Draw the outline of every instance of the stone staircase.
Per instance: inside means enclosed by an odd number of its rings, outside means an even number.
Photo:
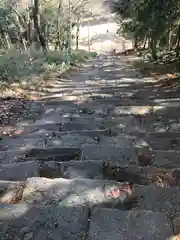
[[[149,79],[142,78],[127,61],[127,57],[124,57],[102,56],[87,63],[79,71],[70,75],[62,81],[57,81],[52,87],[53,91],[42,102],[44,106],[44,114],[38,119],[21,122],[18,127],[27,133],[4,141],[5,150],[0,152],[0,239],[5,240],[68,240],[100,240],[119,239],[138,240],[142,239],[163,240],[178,239],[180,228],[180,191],[179,187],[180,181],[179,157],[180,131],[178,130],[179,106],[178,100],[174,100],[175,94],[155,87]]]

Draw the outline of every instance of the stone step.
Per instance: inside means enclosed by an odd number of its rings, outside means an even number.
[[[69,100],[64,100],[64,101],[61,99],[57,100],[57,98],[50,99],[46,100],[45,99],[41,101],[36,101],[40,104],[44,104],[46,106],[53,106],[60,107],[58,106],[71,107],[76,107],[76,102],[77,96],[76,98],[75,96],[76,99],[72,100],[73,101]]]
[[[0,153],[0,162],[3,163],[10,163],[14,162],[25,161],[35,159],[33,160],[52,161],[61,161],[80,160],[81,158],[82,150],[79,148],[57,148],[53,147],[55,148],[34,148],[22,150],[2,151]]]
[[[54,205],[75,207],[77,206],[104,207],[115,208],[123,210],[137,209],[154,211],[155,212],[165,212],[168,216],[173,216],[177,213],[180,202],[180,189],[176,187],[167,188],[159,186],[151,185],[146,186],[140,185],[133,185],[132,189],[130,184],[126,183],[122,183],[112,180],[86,179],[78,178],[70,179],[58,178],[52,179],[36,177],[32,177],[23,182],[6,182],[0,181],[1,196],[0,201],[2,203],[26,203],[35,205],[39,204],[48,205]]]
[[[150,146],[141,146],[141,142],[139,145],[138,142],[136,146],[137,158],[137,165],[142,166],[153,166],[155,167],[168,169],[169,168],[179,168],[180,166],[179,162],[180,156],[180,151],[178,150],[154,150],[150,148],[148,147]],[[117,159],[116,163],[120,164]]]
[[[133,116],[121,117],[113,117],[109,116],[105,117],[90,117],[88,116],[85,118],[80,117],[80,120],[75,121],[72,124],[72,125],[75,123],[75,124],[79,123],[87,126],[89,121],[91,125],[96,123],[96,129],[87,129],[86,127],[83,129],[69,129],[71,130],[66,129],[65,128],[66,132],[73,132],[83,134],[83,132],[97,132],[95,131],[110,129],[124,127],[131,127],[132,124],[134,128],[135,127],[144,127],[141,125],[144,125],[140,122],[139,118]],[[48,132],[53,131],[52,129],[52,128],[55,129],[54,132],[59,132],[59,128],[63,127],[64,121],[57,123],[46,123],[48,122],[46,121],[42,121],[36,124],[32,124],[33,127],[38,125],[42,126],[42,129],[39,129],[40,132]],[[51,130],[46,129],[45,130],[43,126],[45,125],[47,124],[47,128],[51,128]],[[65,127],[70,125],[71,123],[66,123],[64,126]],[[37,131],[35,127],[34,133],[35,132],[37,132],[38,134],[38,129]],[[98,126],[99,128],[98,130],[97,128]],[[25,123],[24,126],[26,125]]]
[[[136,165],[132,165],[128,164],[129,165],[119,165],[114,163],[110,164],[108,162],[104,162],[103,165],[103,175],[104,179],[115,180],[121,182],[127,181],[128,182],[132,182],[136,184],[143,185],[155,184],[155,185],[164,187],[175,186],[179,186],[180,182],[180,168],[170,169],[166,169],[154,167],[153,166],[141,167]]]
[[[180,150],[180,138],[173,138],[175,139],[169,138],[151,138],[147,140],[148,143],[152,149],[157,150],[178,150],[176,151]]]
[[[144,211],[135,210],[127,211],[123,211],[115,209],[97,208],[90,211],[85,207],[78,207],[74,208],[70,207],[52,206],[31,206],[27,204],[2,204],[0,207],[0,219],[1,223],[0,228],[0,239],[7,240],[14,239],[15,233],[17,238],[21,239],[29,238],[29,236],[33,236],[37,239],[51,238],[52,239],[69,239],[67,240],[81,239],[96,240],[110,239],[113,237],[114,240],[125,239],[132,240],[147,239],[156,239],[160,240],[169,239],[174,236],[172,228],[172,223],[165,213],[160,212]]]
[[[169,239],[174,235],[172,227],[172,223],[165,213],[160,212],[144,211],[135,210],[129,211],[122,211],[114,209],[96,208],[91,213],[90,225],[88,233],[88,240],[105,240],[103,239],[111,240],[109,239],[117,240],[126,239],[130,240],[149,239],[156,239],[160,240]]]
[[[12,139],[8,140],[4,142],[4,149],[12,148],[10,150],[27,149],[33,148],[36,147],[40,148],[65,147],[79,147],[88,144],[96,144],[100,142],[104,145],[109,144],[114,144],[124,146],[132,146],[134,141],[137,138],[126,134],[120,133],[122,134],[118,134],[115,130],[111,129],[105,129],[101,130],[85,130],[77,132],[64,132],[40,131],[31,133]]]
[[[54,123],[36,124],[30,124],[26,126],[21,126],[21,128],[23,127],[25,129],[30,129],[32,131],[38,130],[41,129],[41,130],[61,132],[66,131],[71,131],[88,130],[94,130],[98,129],[99,124],[93,121],[89,122],[80,121],[78,122],[67,122],[63,123],[59,122],[55,123],[54,121]]]
[[[46,162],[34,161],[18,162],[20,163],[2,164],[0,166],[0,180],[17,181],[22,181],[28,178],[33,177],[42,177],[54,179],[55,178],[63,178],[70,179],[77,178],[98,179],[102,179],[115,180],[121,182],[125,181],[143,185],[147,185],[151,183],[162,186],[177,186],[180,182],[180,169],[178,168],[172,169],[158,168],[153,166],[141,167],[133,164],[123,165],[114,162],[110,164],[108,161],[98,160],[88,160],[84,161],[72,161],[66,162],[50,161]]]
[[[157,121],[153,123],[155,124],[153,124],[151,129],[150,130],[150,131],[159,132],[178,132],[180,129],[180,125],[175,118],[174,122],[172,122],[168,117],[167,119],[163,118],[163,121]]]
[[[149,132],[147,136],[151,139],[152,138],[156,139],[156,138],[160,139],[160,138],[164,139],[165,138],[171,138],[173,139],[180,138],[180,131],[168,131],[166,132]]]
[[[130,96],[129,98],[122,96],[119,93],[119,96],[108,97],[106,98],[99,99],[95,99],[96,104],[101,103],[109,105],[118,106],[144,106],[145,104],[149,105],[154,103],[153,102],[152,100],[136,99],[132,99]],[[110,93],[113,94],[113,93],[114,92]]]
[[[0,180],[17,181],[21,181],[25,180],[30,177],[34,177],[39,176],[39,172],[40,164],[34,161],[26,161],[28,162],[24,162],[5,164],[0,164]]]
[[[117,160],[122,164],[127,164],[131,162],[137,163],[137,153],[135,148],[131,147],[116,147],[112,146],[100,145],[94,146],[88,145],[83,148],[82,159],[85,160],[99,160],[103,159],[104,160],[108,160],[112,161]]]
[[[139,110],[141,113],[143,108],[143,110],[149,106],[144,106],[144,104],[137,106],[130,103],[126,105],[125,103],[123,106],[123,102],[120,98],[117,102],[117,107],[112,103],[115,102],[110,99],[102,98],[101,97],[101,102],[97,102],[96,100],[92,102],[91,99],[89,102],[83,103],[77,103],[71,107],[64,105],[65,106],[58,105],[50,106],[46,105],[44,106],[45,112],[45,116],[48,117],[51,113],[51,115],[58,116],[60,117],[74,114],[77,115],[81,115],[82,117],[86,115],[90,117],[92,115],[98,115],[102,117],[107,116],[114,112],[115,113],[117,109],[121,111],[123,116],[123,114],[128,115],[125,113],[132,114],[137,114]],[[92,95],[92,100],[96,99],[96,97]],[[115,114],[116,118],[119,114]],[[108,101],[107,102],[107,103],[104,102]]]
[[[73,208],[69,207],[49,206],[48,207],[38,206],[31,206],[24,204],[16,204],[12,205],[10,204],[8,205],[0,205],[0,239],[6,240],[17,239],[38,239],[36,240],[45,239],[60,239],[64,240],[66,239],[70,240],[81,239],[85,239],[87,234],[88,226],[88,216],[89,210],[88,208],[80,207]]]
[[[180,151],[174,150],[152,150],[152,151],[147,148],[142,148],[137,145],[137,147],[123,147],[111,145],[102,145],[98,144],[100,145],[86,145],[83,147],[82,156],[82,160],[86,161],[87,160],[99,160],[108,161],[111,163],[115,163],[123,165],[130,164],[136,164],[142,166],[152,166],[150,165],[160,168],[179,168],[180,166],[179,161],[180,155]]]
[[[68,179],[78,178],[97,179],[102,179],[115,180],[121,182],[132,182],[135,184],[146,185],[152,183],[159,186],[179,186],[180,182],[180,168],[165,168],[161,167],[149,166],[142,167],[137,165],[131,164],[123,165],[119,164],[119,161],[115,161],[111,162],[104,160],[87,160],[85,161],[80,161],[58,162],[49,162],[50,170],[54,168],[54,173],[57,173],[51,178],[58,177],[62,177]],[[41,167],[48,171],[48,166],[46,162],[46,165]],[[42,173],[41,176],[44,177],[48,177],[48,176]],[[56,172],[59,171],[59,173]]]
[[[7,164],[8,163],[30,161],[39,161],[44,162],[51,161],[64,162],[74,160],[93,160],[97,161],[100,160],[105,161],[109,161],[112,163],[117,163],[122,165],[131,164],[136,164],[141,166],[145,166],[152,165],[156,167],[163,168],[180,168],[179,161],[180,155],[180,151],[171,150],[171,151],[162,150],[150,151],[141,152],[141,147],[140,149],[132,147],[123,147],[110,145],[90,144],[88,145],[84,145],[83,149],[73,147],[67,148],[31,148],[22,150],[6,151],[0,151],[0,157],[1,163]]]
[[[179,211],[180,197],[180,191],[179,187],[172,187],[168,188],[159,186],[151,185],[147,186],[139,185],[135,185],[133,191],[134,191],[135,197],[137,200],[133,207],[136,208],[143,210],[150,210],[156,212],[163,212],[172,217],[173,216]]]
[[[152,161],[153,165],[157,167],[170,168],[179,168],[180,166],[180,151],[172,150],[167,151],[165,150],[157,150],[153,152],[153,156]]]
[[[113,117],[121,117],[126,116],[128,117],[132,115],[133,116],[138,116],[140,115],[145,117],[146,116],[153,117],[154,121],[158,116],[159,119],[159,115],[157,111],[157,110],[162,108],[164,108],[158,105],[157,106],[153,106],[141,104],[140,105],[132,104],[132,100],[129,99],[129,105],[127,104],[123,105],[123,103],[120,98],[116,101],[116,105],[112,103],[115,102],[108,98],[103,98],[99,101],[101,101],[101,103],[93,102],[86,103],[82,103],[79,107],[81,113],[84,113],[88,114],[88,112],[89,112],[101,115],[109,115]],[[87,111],[85,112],[84,112],[84,108]],[[166,119],[168,119],[168,118],[165,114]],[[145,100],[142,100],[142,104],[143,102]],[[108,102],[109,100],[109,104]]]
[[[57,178],[61,178],[61,177],[69,179],[76,178],[99,179],[103,179],[103,161],[95,161],[92,160],[88,161],[78,161],[60,162],[48,161],[50,162],[30,161],[22,162],[6,164],[1,164],[0,167],[0,180],[13,181],[23,181],[31,177],[36,177]]]
[[[30,124],[23,124],[19,127],[20,131],[25,131],[25,133],[30,132],[31,134],[31,132],[35,133],[40,131],[43,132],[51,132],[49,131],[58,132],[72,132],[76,133],[91,132],[96,132],[100,130],[115,130],[113,131],[117,133],[116,134],[124,132],[130,133],[137,132],[137,133],[142,132],[146,133],[148,129],[153,128],[153,130],[158,127],[153,127],[151,119],[146,117],[142,119],[136,116],[118,117],[113,117],[107,116],[109,117],[97,118],[93,117],[85,119],[80,117],[80,118],[81,119],[70,122],[71,121],[66,122],[48,123],[46,122]]]
[[[164,119],[168,119],[169,117],[169,120],[175,120],[179,119],[179,107],[175,106],[169,106],[171,107],[165,106],[160,107],[162,106],[160,106],[158,110],[158,106],[157,109],[155,112],[156,116],[161,116],[162,120]]]
[[[45,120],[39,120],[26,122],[19,124],[19,128],[22,129],[22,128],[26,129],[28,128],[34,130],[39,129],[43,129],[53,131],[72,131],[85,130],[85,129],[89,130],[93,130],[97,128],[98,125],[100,129],[101,128],[109,128],[114,126],[118,124],[128,125],[132,124],[137,126],[141,126],[142,124],[146,125],[150,124],[154,121],[152,117],[148,117],[144,116],[145,117],[138,118],[138,113],[137,115],[119,116],[118,115],[112,116],[110,112],[112,108],[107,108],[107,110],[103,113],[96,111],[95,114],[91,115],[85,112],[93,111],[95,110],[84,108],[80,114],[61,114],[61,115],[56,112],[57,113],[50,113],[50,116],[45,116]],[[58,119],[55,123],[54,119]]]

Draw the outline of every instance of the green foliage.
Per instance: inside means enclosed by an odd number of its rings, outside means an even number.
[[[40,32],[44,39],[48,50],[46,54],[39,47],[39,37],[33,29],[34,20],[33,17],[33,5],[27,9],[20,10],[6,0],[0,0],[0,83],[7,84],[7,85],[16,82],[23,82],[21,81],[32,82],[33,76],[40,76],[53,71],[60,71],[67,68],[71,65],[84,60],[95,55],[94,53],[88,53],[85,51],[72,50],[70,55],[69,50],[71,47],[69,39],[74,39],[75,37],[72,32],[73,28],[81,18],[84,12],[84,4],[88,1],[86,0],[77,1],[76,5],[71,5],[71,12],[69,13],[68,7],[60,4],[58,5],[54,5],[51,0],[41,0],[39,8],[39,26]],[[68,19],[70,15],[71,19]]]
[[[155,59],[157,58],[157,47],[160,46],[167,48],[167,44],[169,41],[168,37],[169,37],[170,28],[173,33],[174,34],[170,36],[175,38],[175,37],[179,38],[179,36],[173,36],[176,35],[177,26],[179,22],[180,12],[180,0],[165,0],[167,1],[159,0],[133,0],[135,1],[129,0],[120,0],[114,5],[114,10],[123,20],[128,18],[130,21],[122,21],[121,25],[121,29],[126,37],[135,39],[136,47],[141,44],[147,39],[149,43],[149,49],[151,53],[152,58]]]
[[[36,75],[40,75],[48,72],[53,70],[59,69],[66,68],[70,65],[80,62],[90,57],[95,57],[96,53],[92,52],[90,53],[83,50],[77,51],[73,51],[70,57],[67,52],[57,51],[48,51],[46,56],[41,52],[39,52],[32,48],[30,54],[25,53],[21,54],[14,50],[12,50],[0,55],[0,82],[9,83],[26,81],[30,81]],[[70,58],[70,62],[69,61]]]

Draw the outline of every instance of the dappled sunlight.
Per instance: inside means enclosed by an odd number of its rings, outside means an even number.
[[[77,104],[79,105],[85,103],[89,101],[89,96],[85,96],[81,97],[79,100],[78,98]]]
[[[152,77],[143,77],[144,81],[145,82],[149,83],[153,83],[157,81]]]
[[[100,78],[97,78],[97,80],[89,80],[85,81],[85,84],[91,85],[89,84],[96,85],[100,85],[102,82]],[[100,80],[99,81],[99,79],[100,79]]]
[[[102,80],[102,83],[105,83],[106,81],[106,85],[109,86],[114,86],[115,88],[115,86],[119,88],[128,87],[132,86],[129,84],[121,84],[121,80],[107,80],[109,81],[105,80]]]
[[[152,107],[147,105],[148,106],[128,106],[116,107],[115,109],[116,113],[125,111],[125,112],[136,115],[136,114],[139,115],[144,115],[148,114],[152,111]],[[124,111],[123,109],[124,107]]]
[[[115,71],[116,72],[118,73],[119,72],[120,73],[124,70],[125,66],[124,67],[122,66],[120,67],[116,67],[115,70],[114,69],[113,72]],[[109,69],[107,68],[103,70],[106,72],[112,72],[112,68],[113,66],[114,68],[114,64],[111,66],[112,65],[108,66],[104,66],[103,64],[103,67],[109,67]]]
[[[174,102],[176,101],[172,102],[174,101],[170,102],[164,102],[160,103],[160,106],[163,106],[169,108],[177,108],[177,111],[180,106],[180,102],[178,101]]]
[[[162,99],[154,99],[153,101],[156,103],[164,103],[168,102],[166,103],[171,104],[173,102],[179,102],[180,105],[180,98],[164,98],[166,99],[160,98]]]
[[[165,110],[166,108],[166,106],[162,106],[161,105],[157,106],[153,106],[153,111],[154,113],[158,113],[158,111]]]
[[[40,98],[43,100],[51,99],[56,98],[62,98],[63,94],[64,93],[59,93],[55,94],[51,94],[50,96],[45,95],[42,97]]]
[[[123,82],[127,83],[125,82],[129,83],[133,83],[144,82],[144,80],[139,78],[123,78],[125,77],[121,78],[121,80],[119,81]]]
[[[51,113],[55,111],[57,109],[45,109],[44,114],[46,115]]]
[[[108,98],[106,99],[113,97],[113,94],[109,94],[98,92],[100,93],[94,93],[91,95],[97,99],[97,100],[99,99]]]
[[[150,101],[144,102],[144,106],[140,106],[135,100],[137,96],[145,96],[148,90],[144,89],[149,85],[150,86],[152,78],[122,77],[113,80],[113,75],[107,76],[102,75],[102,77],[98,77],[102,80],[94,80],[97,78],[97,71],[98,71],[105,72],[111,65],[108,63],[103,66],[99,70],[99,66],[97,63],[96,70],[92,74],[92,75],[87,72],[83,73],[84,75],[84,81],[78,81],[78,75],[74,77],[77,78],[76,87],[68,85],[66,81],[55,81],[48,84],[52,87],[46,89],[49,93],[58,92],[56,94],[52,94],[48,95],[46,92],[42,99],[46,100],[46,104],[54,104],[54,108],[43,109],[45,114],[46,120],[41,120],[35,119],[34,123],[32,122],[21,123],[19,126],[37,126],[42,127],[47,125],[47,129],[51,128],[50,124],[56,124],[52,119],[59,114],[59,122],[70,121],[67,119],[72,119],[72,122],[78,119],[80,120],[80,116],[82,116],[82,112],[78,113],[78,109],[81,105],[86,104],[91,104],[91,106],[95,102],[102,105],[109,102],[109,105],[115,104],[121,106],[124,104],[126,105],[130,104],[134,106],[132,106],[120,111],[116,108],[115,112],[118,114],[135,114],[145,115],[151,112],[150,107],[146,104],[155,105],[153,108],[154,112],[160,111],[164,111],[166,107],[173,106],[162,102],[164,101],[156,99],[156,94],[152,95]],[[123,67],[119,67],[117,66],[115,71],[117,76],[122,75],[120,71],[130,71],[131,76],[131,67],[127,67],[125,63]],[[72,108],[76,107],[77,114],[74,116],[75,112],[68,115],[68,114],[63,113],[70,110],[72,104]],[[122,103],[122,98],[125,97],[132,99]],[[61,108],[57,108],[57,104],[65,105]],[[92,79],[87,80],[90,74]],[[74,78],[70,74],[69,79]],[[61,89],[64,92],[58,93]],[[89,66],[88,72],[92,66]],[[156,107],[157,104],[161,106]],[[72,81],[67,80],[71,83]],[[139,87],[141,89],[136,89]],[[68,93],[68,88],[70,90]],[[98,105],[96,108],[98,109]]]
[[[149,80],[141,78],[123,78],[113,80],[108,78],[108,80],[103,76],[100,81],[93,79],[97,77],[92,75],[92,80],[85,80],[85,83],[90,85],[88,86],[82,85],[82,89],[76,87],[74,90],[72,86],[69,94],[66,89],[63,90],[66,95],[58,94],[53,94],[44,97],[48,104],[53,104],[54,99],[56,101],[53,109],[45,109],[46,120],[41,121],[37,120],[32,124],[27,122],[27,124],[23,124],[24,126],[27,125],[43,127],[47,127],[47,129],[51,129],[51,126],[48,124],[56,124],[53,120],[54,116],[60,115],[59,121],[63,123],[64,120],[68,122],[68,118],[70,119],[74,118],[74,120],[80,119],[81,111],[76,116],[71,114],[69,115],[64,113],[68,108],[68,104],[76,106],[77,110],[75,111],[79,111],[78,109],[81,105],[86,104],[94,104],[94,101],[99,102],[99,104],[109,103],[110,105],[114,103],[118,104],[118,100],[121,107],[122,105],[121,98],[124,97],[135,99],[140,93],[146,95],[146,89],[137,89],[133,87],[140,83],[144,84],[146,86],[147,82],[152,83]],[[124,110],[118,110],[118,106],[114,112],[117,114],[126,114],[145,115],[150,113],[152,109],[147,105],[141,106],[133,100],[128,100],[125,104],[131,104],[134,106],[124,107],[123,106]],[[161,100],[153,99],[156,95],[151,97],[153,100],[149,100],[149,104],[153,105],[153,111],[156,112],[160,110],[165,110],[165,107],[171,106],[173,105],[163,103]],[[57,108],[55,105],[64,104],[64,108]],[[58,88],[55,84],[55,90],[52,90],[52,92],[58,92]],[[123,66],[123,68],[117,68],[117,72],[121,69],[125,70]],[[79,82],[76,86],[80,86],[83,83]],[[63,89],[64,85],[62,85],[59,89]],[[68,90],[69,84],[68,86],[66,82],[66,87]],[[161,106],[156,106],[155,102],[156,103]],[[100,112],[102,111],[96,111],[96,113]],[[87,78],[88,74],[84,77]],[[100,87],[96,87],[97,84]],[[122,87],[122,92],[120,91]],[[105,69],[100,71],[107,70]],[[53,87],[49,90],[53,89]],[[109,88],[109,90],[105,90]],[[106,66],[109,67],[109,65]]]

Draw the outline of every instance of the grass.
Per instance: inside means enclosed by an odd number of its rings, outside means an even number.
[[[42,85],[54,79],[67,70],[74,66],[78,63],[86,60],[91,57],[95,57],[97,53],[91,52],[87,52],[83,50],[76,51],[72,51],[71,57],[66,52],[54,51],[49,51],[45,57],[42,52],[32,49],[27,53],[21,53],[17,51],[13,50],[9,50],[8,52],[0,54],[0,92],[1,96],[22,95],[25,88],[29,88],[38,90]]]

